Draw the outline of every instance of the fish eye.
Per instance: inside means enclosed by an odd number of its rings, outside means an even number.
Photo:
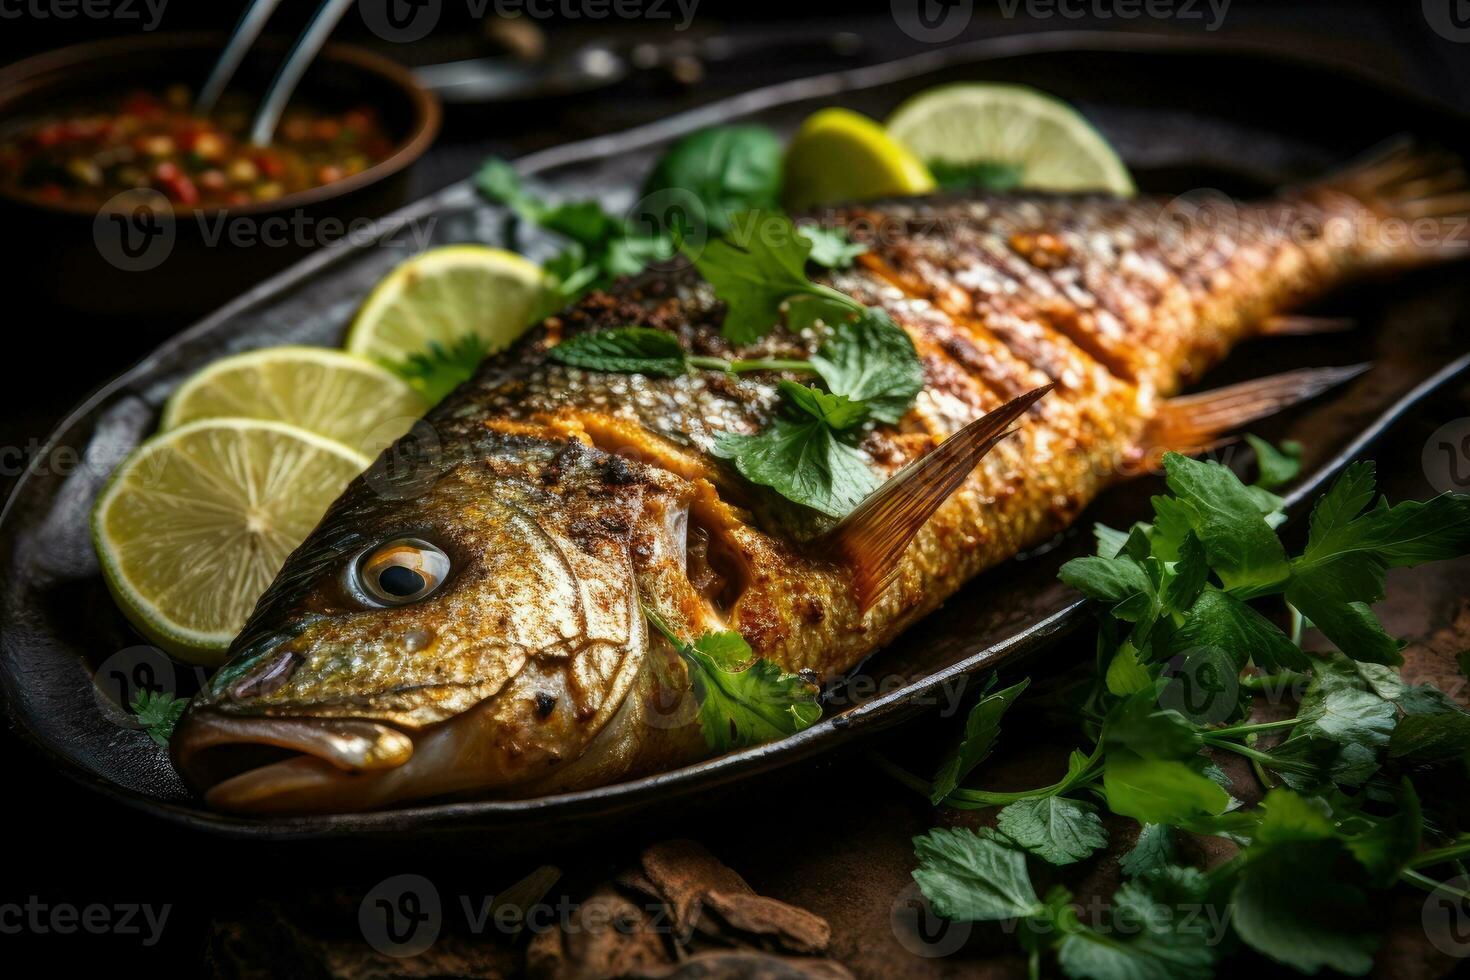
[[[385,543],[362,557],[357,566],[357,580],[363,592],[375,602],[387,606],[398,606],[418,601],[429,596],[443,583],[450,570],[450,559],[441,549],[421,539],[403,538]]]

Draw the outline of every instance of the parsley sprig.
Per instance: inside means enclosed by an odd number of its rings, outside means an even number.
[[[970,713],[963,737],[929,782],[879,759],[881,766],[934,801],[961,808],[1000,807],[994,830],[939,829],[915,839],[917,881],[937,912],[964,920],[1014,919],[1036,976],[1046,956],[1073,978],[1211,977],[1231,948],[1227,927],[1244,946],[1299,971],[1367,972],[1379,940],[1374,913],[1386,890],[1405,883],[1430,890],[1444,886],[1425,872],[1470,858],[1470,836],[1454,833],[1470,756],[1470,715],[1437,689],[1401,680],[1398,647],[1371,614],[1387,569],[1470,553],[1470,497],[1448,496],[1391,506],[1375,496],[1372,464],[1350,466],[1312,511],[1306,547],[1293,557],[1274,532],[1281,501],[1260,485],[1246,486],[1223,466],[1169,455],[1165,462],[1170,495],[1154,498],[1154,520],[1123,531],[1099,529],[1099,555],[1068,562],[1061,576],[1093,599],[1099,610],[1098,669],[1080,697],[1067,701],[1093,748],[1074,752],[1061,779],[1031,790],[994,792],[962,785],[997,742],[1001,720],[1025,692],[1027,681],[998,691],[988,686]],[[1083,923],[1064,887],[1037,894],[1029,868],[1086,861],[1109,843],[1099,804],[1140,824],[1137,842],[1121,862],[1126,878],[1103,917]],[[1222,836],[1240,848],[1237,856],[1206,873],[1177,863],[1173,841],[1181,833]],[[1339,648],[1328,654],[1309,654],[1257,606],[1285,599]],[[1211,751],[1248,758],[1268,791],[1259,807],[1243,808]],[[1290,685],[1301,691],[1293,718],[1250,721],[1251,693]],[[1287,479],[1291,454],[1256,449],[1264,483]],[[1229,906],[1232,917],[1198,915]]]
[[[129,708],[143,730],[159,745],[167,745],[174,729],[188,705],[188,698],[178,698],[167,692],[144,689],[139,691]]]
[[[725,631],[704,634],[691,643],[683,640],[655,610],[643,607],[648,620],[675,649],[687,665],[705,739],[712,751],[723,752],[780,738],[811,726],[822,717],[816,685],[797,674],[786,673],[770,660],[754,658],[753,652],[739,632]]]

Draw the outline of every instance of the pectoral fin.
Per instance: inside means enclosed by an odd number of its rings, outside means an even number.
[[[1055,385],[1047,385],[1020,396],[961,428],[931,451],[896,473],[822,538],[821,545],[850,562],[854,570],[854,588],[862,610],[868,610],[895,577],[905,550],[917,531],[956,490],[993,446],[1012,432],[1012,424]]]

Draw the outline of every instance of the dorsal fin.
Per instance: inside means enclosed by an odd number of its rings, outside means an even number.
[[[861,610],[866,612],[891,582],[909,542],[934,512],[948,499],[995,444],[1012,432],[1010,426],[1055,385],[1049,384],[1019,396],[957,431],[928,453],[902,469],[872,493],[821,539],[820,545],[851,562],[855,575],[854,586]]]

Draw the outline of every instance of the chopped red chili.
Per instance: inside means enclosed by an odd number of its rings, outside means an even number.
[[[8,129],[0,141],[0,186],[45,200],[100,205],[122,190],[153,187],[178,205],[191,208],[234,206],[266,200],[330,183],[363,171],[391,154],[392,144],[371,106],[361,106],[339,113],[293,104],[283,116],[271,145],[252,146],[245,137],[253,106],[246,99],[225,99],[208,119],[192,113],[190,92],[178,85],[163,93],[136,91],[105,101],[82,102]]]

